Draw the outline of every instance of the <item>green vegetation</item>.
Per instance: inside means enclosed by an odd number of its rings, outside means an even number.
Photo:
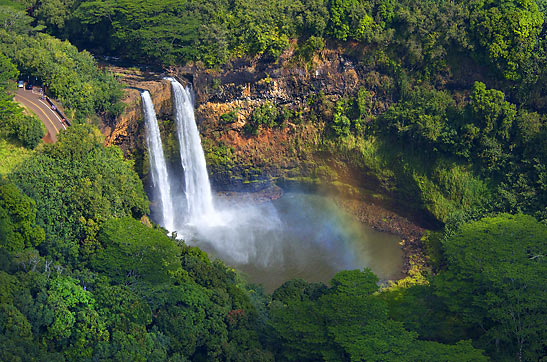
[[[122,95],[121,87],[111,74],[98,69],[96,62],[87,51],[79,52],[77,48],[67,42],[39,32],[44,26],[32,27],[33,19],[22,11],[11,6],[0,5],[0,20],[5,18],[0,24],[0,57],[7,57],[19,70],[23,79],[27,79],[32,82],[37,81],[43,86],[48,94],[62,102],[67,109],[67,114],[74,122],[78,123],[97,116],[107,118],[119,115],[123,109],[120,99]],[[57,13],[62,12],[62,8],[52,3],[49,10]],[[14,75],[9,78],[14,79],[18,75]],[[25,132],[31,132],[27,126]]]
[[[544,277],[547,272],[547,265],[544,260],[547,247],[547,227],[539,223],[531,216],[503,214],[463,225],[458,232],[444,241],[444,249],[448,264],[448,269],[434,280],[435,293],[452,313],[461,319],[465,327],[472,329],[484,347],[491,346],[493,355],[506,356],[517,356],[518,360],[532,361],[541,359],[545,346],[545,332],[542,327],[547,321],[543,302],[547,299]]]
[[[0,246],[10,252],[20,252],[27,248],[35,247],[44,241],[45,238],[43,229],[35,225],[36,217],[36,206],[34,200],[23,194],[19,190],[14,184],[0,185]]]
[[[327,126],[323,141],[323,149],[344,161],[372,171],[385,190],[397,194],[400,199],[407,200],[417,208],[426,210],[437,220],[446,222],[454,212],[475,210],[505,212],[526,212],[545,220],[547,202],[546,171],[543,165],[547,163],[547,154],[545,144],[546,120],[544,114],[520,108],[514,103],[507,101],[503,92],[487,88],[484,83],[475,82],[467,103],[457,104],[450,92],[422,86],[412,87],[384,112],[376,116],[370,114],[373,106],[367,91],[360,90],[356,95],[340,99],[335,103],[319,96],[311,100],[310,120],[325,120]]]
[[[32,151],[22,146],[16,144],[12,141],[0,138],[0,158],[3,162],[0,162],[0,175],[4,175],[8,174],[16,167],[25,160],[32,155]]]
[[[541,360],[545,345],[545,331],[539,330],[547,317],[542,303],[547,297],[544,285],[546,238],[547,227],[530,216],[502,214],[465,224],[452,233],[446,231],[442,240],[442,254],[444,258],[437,276],[429,278],[430,284],[391,289],[380,296],[388,302],[390,316],[399,321],[407,328],[430,340],[453,343],[467,336],[472,336],[474,346],[483,349],[496,361],[532,361]]]
[[[19,73],[16,67],[7,57],[0,53],[0,138],[15,140],[22,144],[24,147],[32,149],[39,143],[44,134],[43,128],[41,123],[36,117],[27,115],[23,113],[23,109],[13,102],[7,91],[10,87],[9,80],[17,77]]]
[[[536,1],[528,0],[518,2],[506,1],[501,2],[479,0],[470,2],[471,7],[470,28],[483,53],[498,69],[509,80],[521,80],[527,75],[530,59],[536,56],[536,52],[544,39],[539,38],[544,20],[544,14],[540,12]]]
[[[32,116],[26,115],[21,107],[15,103],[9,93],[9,90],[13,88],[12,82],[20,74],[15,66],[7,57],[0,53],[0,161],[0,175],[6,175],[15,167],[29,157],[33,150],[39,143],[44,134],[43,125],[39,120]]]
[[[41,246],[44,254],[75,262],[81,257],[85,258],[99,246],[96,237],[98,224],[112,217],[134,216],[139,217],[148,211],[148,203],[140,180],[131,168],[131,163],[124,160],[121,151],[117,148],[106,148],[102,145],[103,139],[98,130],[85,125],[71,127],[60,134],[57,144],[46,145],[14,170],[9,177],[20,189],[36,201],[39,224],[46,232],[46,242]]]
[[[9,120],[2,123],[1,127],[6,137],[13,138],[18,141],[24,146],[31,149],[37,146],[40,142],[45,132],[41,121],[33,115],[18,114],[16,117],[12,116]]]
[[[254,110],[250,118],[247,122],[244,129],[245,133],[249,135],[257,135],[259,131],[262,127],[269,128],[273,127],[277,125],[284,120],[280,117],[280,113],[276,105],[275,105],[270,102],[266,102]]]
[[[306,361],[329,360],[376,361],[487,361],[480,351],[473,348],[469,342],[461,342],[451,347],[439,343],[417,340],[417,335],[404,329],[401,324],[388,318],[387,304],[373,294],[378,289],[376,276],[368,270],[363,271],[355,270],[338,273],[331,281],[332,288],[316,285],[286,283],[273,295],[271,324],[280,343],[279,352],[286,360]]]
[[[164,233],[160,230],[148,228],[132,218],[109,219],[102,226],[98,238],[104,248],[92,256],[91,268],[106,275],[118,284],[132,284],[142,280],[152,284],[157,284],[167,281],[171,276],[176,277],[178,256],[181,252],[171,240],[166,238]]]
[[[236,109],[221,115],[220,118],[222,124],[228,124],[236,122],[238,117],[238,110]]]
[[[0,348],[0,360],[231,361],[536,361],[544,359],[547,337],[546,288],[547,217],[546,24],[547,2],[542,0],[404,1],[379,0],[245,1],[14,0],[0,2]],[[313,141],[317,151],[377,179],[381,191],[446,225],[427,234],[422,241],[433,271],[421,270],[411,257],[409,277],[381,289],[370,269],[339,272],[328,285],[289,280],[269,296],[258,286],[247,284],[235,271],[147,222],[148,202],[141,180],[117,147],[105,147],[98,128],[87,124],[121,114],[121,88],[112,75],[99,69],[92,55],[68,43],[98,53],[161,66],[200,62],[208,66],[220,66],[239,56],[274,62],[291,46],[295,56],[286,66],[305,66],[312,71],[317,53],[325,47],[345,49],[357,70],[367,69],[354,93],[327,94],[318,88],[299,109],[269,100],[254,109],[242,131],[251,138],[267,129],[308,122],[324,132]],[[33,77],[47,87],[47,92],[61,101],[76,124],[60,134],[56,145],[40,145],[43,129],[35,118],[25,115],[9,95],[18,77]],[[231,145],[203,140],[210,168],[230,172],[225,166],[238,165]],[[291,173],[292,180],[339,182],[337,168],[322,164],[310,168],[309,176]],[[263,165],[243,165],[250,179],[260,179]],[[225,126],[241,118],[238,108],[219,117]],[[294,145],[295,156],[302,145]]]
[[[68,113],[76,123],[80,123],[97,114],[107,118],[119,115],[123,109],[120,100],[122,94],[121,87],[111,74],[98,69],[93,57],[87,52],[80,52],[68,42],[63,42],[48,35],[39,33],[33,36],[25,35],[13,32],[3,32],[0,36],[2,40],[3,51],[17,66],[23,75],[40,79],[49,94],[53,97],[58,99],[69,109]]]
[[[456,1],[324,0],[302,1],[275,0],[266,4],[258,1],[220,1],[194,0],[190,1],[168,0],[157,1],[67,0],[21,1],[11,3],[24,3],[32,9],[31,13],[37,23],[49,33],[100,54],[115,54],[134,60],[166,64],[180,64],[189,61],[201,61],[208,65],[222,64],[234,56],[245,55],[261,55],[274,60],[289,46],[289,39],[299,39],[299,55],[308,60],[313,52],[322,48],[326,40],[353,41],[372,47],[382,54],[394,57],[396,64],[422,71],[427,76],[445,68],[451,54],[472,52],[475,60],[494,69],[499,75],[510,82],[523,81],[529,85],[537,83],[543,56],[545,6],[543,1],[488,0]]]

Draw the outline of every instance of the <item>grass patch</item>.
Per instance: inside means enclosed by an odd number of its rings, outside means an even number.
[[[10,173],[17,166],[23,162],[32,155],[34,151],[28,149],[22,146],[18,145],[13,142],[0,138],[0,175],[6,175]]]
[[[17,10],[25,10],[25,5],[22,3],[12,0],[0,0],[0,6],[4,6],[13,8]]]
[[[390,193],[395,193],[397,197],[409,202],[419,209],[425,209],[442,222],[446,221],[449,215],[456,211],[464,209],[471,209],[488,203],[492,196],[489,190],[488,181],[483,179],[473,172],[472,167],[458,160],[426,153],[403,144],[370,136],[362,138],[350,136],[337,140],[337,142],[325,142],[326,149],[334,149],[338,158],[363,170],[367,170],[376,177],[383,189]]]

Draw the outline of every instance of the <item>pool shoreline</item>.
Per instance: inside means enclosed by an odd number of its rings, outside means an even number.
[[[421,271],[428,267],[427,258],[423,248],[422,239],[427,230],[406,218],[380,205],[367,201],[349,198],[339,195],[329,195],[319,192],[312,193],[330,198],[341,208],[353,216],[360,222],[370,227],[376,231],[390,233],[400,237],[399,244],[403,253],[403,263],[400,278],[391,280],[395,282],[409,276],[410,269],[418,267]],[[257,202],[263,202],[276,200],[282,197],[286,193],[281,188],[276,187],[257,192],[217,192],[217,196],[226,199],[242,199],[253,200]],[[381,280],[386,283],[389,280]]]

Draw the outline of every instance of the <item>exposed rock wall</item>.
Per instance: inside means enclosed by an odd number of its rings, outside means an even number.
[[[359,64],[344,52],[330,49],[324,51],[310,62],[303,64],[296,62],[289,51],[276,63],[239,60],[220,70],[207,70],[196,66],[174,69],[170,74],[175,75],[183,82],[192,83],[196,98],[196,118],[207,160],[208,170],[216,191],[254,191],[275,189],[274,184],[287,188],[293,186],[319,189],[344,195],[346,199],[342,203],[355,217],[379,230],[397,233],[406,239],[404,246],[406,254],[419,254],[419,239],[424,230],[408,219],[417,220],[403,204],[393,199],[379,185],[375,176],[358,164],[352,164],[324,144],[326,120],[333,115],[326,113],[313,121],[309,119],[310,100],[321,92],[325,98],[333,102],[347,95],[354,95],[362,87],[371,93],[374,99],[371,113],[379,113],[385,110],[392,101],[387,90],[392,79],[371,68]],[[125,112],[112,124],[104,125],[102,129],[107,143],[119,145],[126,155],[136,160],[137,169],[145,179],[148,167],[146,158],[142,106],[139,91],[145,89],[150,90],[160,124],[165,153],[175,171],[180,173],[175,125],[172,119],[171,87],[169,81],[162,79],[163,74],[149,74],[142,76],[129,75],[122,80],[128,85],[124,102],[127,106]],[[270,104],[290,110],[295,116],[279,127],[262,128],[255,136],[244,131],[255,110],[265,104]],[[408,269],[408,256],[404,270]]]
[[[150,92],[158,118],[169,118],[172,112],[172,105],[170,81],[160,79],[159,76],[157,80],[150,80],[138,79],[131,81],[124,79],[127,86],[124,99],[125,109],[121,116],[110,124],[103,124],[101,130],[105,138],[106,145],[116,145],[120,147],[126,156],[144,150],[145,141],[144,134],[144,117],[142,109],[142,102],[140,92],[147,89]]]
[[[310,62],[297,62],[290,51],[284,54],[277,63],[267,63],[248,60],[239,60],[218,71],[205,70],[194,67],[180,68],[176,70],[178,76],[192,81],[196,95],[196,113],[213,182],[219,188],[237,188],[246,187],[252,190],[269,185],[271,181],[286,184],[293,181],[317,183],[318,178],[332,182],[346,180],[352,172],[344,165],[336,162],[320,149],[320,142],[325,125],[325,121],[310,122],[308,118],[309,100],[321,93],[332,102],[346,95],[353,95],[362,87],[369,89],[377,99],[375,111],[381,111],[391,101],[376,90],[384,79],[379,73],[355,62],[340,50],[326,49]],[[291,119],[281,127],[262,128],[258,134],[250,136],[243,130],[254,110],[267,102],[299,115],[299,120]],[[228,122],[222,118],[231,113],[236,116]]]
[[[325,98],[334,101],[345,95],[353,95],[363,86],[375,96],[374,112],[380,112],[390,103],[390,99],[381,91],[383,83],[391,81],[374,70],[359,64],[341,50],[326,49],[309,62],[296,61],[291,50],[286,52],[277,63],[239,59],[219,70],[208,70],[196,66],[173,69],[172,75],[192,84],[196,95],[196,116],[213,183],[216,189],[232,190],[237,189],[257,190],[269,186],[274,182],[281,185],[327,183],[354,193],[353,186],[370,188],[375,186],[374,175],[368,175],[339,160],[320,146],[326,122],[321,119],[312,122],[308,119],[309,101],[321,92]],[[107,144],[115,144],[121,147],[126,156],[143,154],[144,145],[141,101],[139,91],[146,88],[151,92],[163,135],[165,153],[174,165],[178,153],[175,138],[174,122],[169,122],[172,112],[171,89],[168,81],[162,79],[163,74],[143,73],[116,68],[112,70],[122,76],[122,80],[127,86],[124,102],[127,106],[125,112],[112,124],[106,124],[102,128]],[[249,135],[244,128],[256,108],[266,103],[291,111],[296,118],[289,119],[280,127],[263,128],[255,135]],[[140,172],[145,176],[147,168],[145,162],[141,162]],[[233,118],[226,122],[225,116],[231,113]]]

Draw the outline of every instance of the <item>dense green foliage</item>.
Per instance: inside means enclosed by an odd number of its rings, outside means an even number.
[[[516,2],[510,1],[489,1],[479,0],[470,2],[471,7],[470,28],[474,37],[490,61],[495,64],[507,79],[520,80],[526,76],[531,58],[536,56],[535,52],[541,41],[540,35],[544,21],[544,14],[540,12],[537,3],[532,0],[528,0]]]
[[[544,279],[546,270],[545,255],[547,248],[547,227],[530,216],[500,214],[495,216],[464,224],[451,234],[447,233],[443,239],[443,253],[446,264],[438,275],[432,279],[431,285],[421,285],[391,290],[382,296],[388,303],[391,317],[402,322],[404,326],[429,339],[452,343],[466,336],[472,337],[475,346],[484,349],[495,361],[540,361],[544,354],[546,335],[543,325],[547,317],[545,302],[547,297]]]
[[[11,82],[16,79],[19,73],[16,67],[7,57],[0,53],[0,161],[0,175],[7,173],[31,153],[33,148],[37,146],[44,133],[41,122],[37,119],[24,113],[22,108],[15,103],[9,93],[14,87]]]
[[[492,89],[487,89],[483,83],[476,82],[470,96],[470,101],[465,107],[457,106],[451,96],[447,92],[417,88],[406,98],[393,106],[378,118],[376,126],[381,137],[391,144],[394,140],[409,152],[402,160],[411,159],[411,154],[421,154],[425,151],[427,155],[424,159],[410,162],[415,165],[428,165],[428,177],[442,187],[450,188],[449,180],[435,179],[435,173],[440,172],[430,165],[444,164],[443,169],[449,169],[446,165],[452,163],[471,170],[485,182],[491,184],[497,192],[494,200],[487,200],[485,190],[472,191],[469,176],[462,190],[474,194],[469,202],[465,200],[466,196],[460,196],[462,206],[485,208],[514,212],[521,211],[535,213],[542,218],[546,217],[547,191],[545,182],[546,170],[541,165],[547,164],[547,155],[545,146],[546,118],[540,114],[522,109],[517,111],[516,105],[506,101],[502,92]],[[430,208],[436,217],[445,220],[448,215]],[[432,193],[422,190],[420,194],[425,195]],[[448,198],[455,199],[447,190]]]
[[[141,181],[131,168],[131,163],[124,160],[120,150],[114,147],[106,148],[102,145],[102,137],[97,129],[84,125],[71,127],[60,135],[57,143],[46,146],[12,172],[10,178],[24,192],[36,201],[39,224],[46,231],[46,241],[42,246],[42,251],[47,254],[73,261],[94,251],[97,246],[96,234],[98,224],[112,217],[132,216],[139,217],[147,212],[148,204]]]
[[[1,168],[0,197],[0,360],[141,361],[467,361],[538,361],[545,357],[546,293],[547,212],[546,25],[547,4],[544,0],[401,1],[381,0],[239,1],[169,0],[16,0],[0,2],[0,142],[10,151],[21,145],[30,149],[15,163]],[[43,132],[37,120],[24,114],[8,94],[18,76],[43,82],[49,94],[61,100],[76,123],[119,115],[121,88],[111,74],[99,70],[92,55],[59,38],[96,53],[167,66],[198,60],[209,66],[222,65],[236,57],[256,57],[276,62],[286,49],[294,48],[295,62],[306,62],[307,70],[313,70],[313,57],[326,46],[346,48],[355,65],[369,72],[354,94],[326,95],[318,88],[300,110],[266,101],[252,111],[242,131],[250,138],[270,128],[308,121],[324,130],[319,150],[374,176],[383,191],[447,224],[444,229],[423,240],[437,275],[420,275],[418,286],[409,282],[380,290],[377,278],[368,269],[339,272],[328,285],[291,279],[269,296],[258,286],[246,284],[233,269],[176,239],[147,221],[148,203],[141,181],[117,147],[104,147],[99,131],[90,125],[76,125],[61,133],[55,145],[38,145]],[[225,145],[212,147],[216,163],[232,162],[233,150]],[[237,109],[220,116],[222,124],[236,123],[240,118]],[[466,66],[481,76],[467,74]]]
[[[208,287],[202,286],[182,269],[180,255],[170,257],[179,262],[169,280],[156,280],[148,286],[135,284],[125,285],[110,281],[106,276],[84,269],[71,272],[34,254],[31,261],[13,259],[11,264],[2,266],[11,268],[12,272],[0,271],[0,279],[2,283],[0,311],[0,338],[3,343],[2,360],[25,357],[53,360],[71,360],[78,361],[95,359],[149,361],[202,359],[207,360],[271,360],[270,354],[262,350],[256,333],[252,328],[256,319],[252,306],[244,291],[236,285],[232,274],[225,268],[216,268],[207,260],[202,260],[202,271],[210,269],[212,278]],[[161,233],[156,241],[180,250],[174,242]],[[34,343],[34,348],[24,348]],[[148,256],[144,254],[142,258],[146,260]]]
[[[405,330],[401,324],[392,320],[388,316],[387,304],[372,294],[378,289],[377,283],[378,279],[369,270],[361,271],[356,270],[337,273],[331,282],[332,288],[313,288],[313,285],[292,285],[290,295],[281,296],[278,289],[273,297],[271,316],[271,324],[280,343],[278,353],[287,360],[304,361],[330,360],[351,361],[487,361],[480,351],[474,349],[469,342],[461,342],[454,346],[448,346],[433,342],[419,341],[416,334]],[[286,285],[280,288],[285,295],[288,291]]]
[[[459,316],[463,322],[477,333],[484,346],[495,346],[497,355],[518,356],[518,360],[532,361],[541,359],[546,347],[547,334],[542,326],[547,322],[547,316],[544,303],[547,298],[547,290],[545,286],[545,277],[547,270],[545,255],[547,248],[547,227],[539,223],[531,216],[502,214],[496,217],[487,218],[462,226],[460,231],[446,240],[444,246],[449,268],[435,280],[435,291],[449,310]]]
[[[31,27],[33,19],[20,10],[0,4],[0,19],[5,18],[0,24],[0,55],[6,55],[20,72],[22,78],[32,83],[37,82],[45,87],[47,94],[61,101],[69,111],[69,117],[75,122],[80,122],[97,114],[106,118],[119,115],[123,109],[120,99],[122,95],[121,87],[111,74],[105,71],[99,70],[93,57],[86,51],[81,52],[69,43],[39,32],[43,27]],[[62,10],[54,4],[50,11]],[[11,79],[17,77],[16,73]]]
[[[37,117],[28,115],[22,114],[20,109],[18,109],[15,114],[11,115],[8,119],[1,123],[0,127],[2,127],[2,132],[6,137],[16,139],[24,146],[32,149],[38,145],[44,135],[44,129],[42,123]]]
[[[270,102],[266,102],[254,110],[250,118],[246,123],[244,129],[245,133],[249,135],[257,135],[261,129],[276,127],[282,126],[286,120],[295,116],[288,108],[282,108],[278,109],[278,107]]]
[[[106,275],[115,282],[121,284],[131,284],[142,279],[150,284],[166,282],[177,270],[178,255],[180,251],[172,241],[166,237],[162,231],[145,227],[133,219],[127,218],[125,219],[110,219],[102,225],[98,238],[103,248],[92,256],[91,264],[92,268]]]
[[[9,81],[15,79],[19,73],[16,67],[7,57],[0,53],[0,137],[14,139],[18,141],[24,146],[30,148],[34,148],[40,141],[44,134],[41,122],[35,117],[24,114],[23,109],[13,102],[8,92],[9,86]]]
[[[64,42],[44,34],[39,34],[31,36],[0,30],[1,49],[17,66],[23,75],[30,77],[31,81],[35,78],[40,79],[47,91],[52,97],[57,98],[69,109],[74,112],[69,116],[76,122],[80,122],[97,113],[106,117],[117,116],[123,108],[119,102],[122,94],[121,88],[111,74],[98,70],[94,59],[88,52],[80,52],[68,42]]]
[[[200,60],[209,65],[221,64],[236,54],[265,55],[275,59],[289,46],[289,39],[298,38],[302,49],[300,54],[308,57],[310,50],[320,49],[324,43],[323,39],[360,42],[397,55],[405,65],[431,73],[445,66],[449,52],[474,51],[479,61],[492,66],[507,80],[537,81],[544,43],[543,30],[545,7],[542,2],[506,0],[500,1],[442,1],[336,0],[291,1],[277,0],[266,3],[254,1],[192,1],[172,0],[167,1],[57,0],[38,1],[30,0],[31,13],[40,25],[45,26],[49,33],[104,54],[119,54],[131,59],[168,64],[181,63],[191,60]]]
[[[36,206],[34,201],[27,196],[21,193],[14,184],[6,184],[0,186],[0,247],[12,252],[19,252],[24,250],[25,248],[34,247],[44,241],[44,233],[43,229],[35,225],[36,217]]]

